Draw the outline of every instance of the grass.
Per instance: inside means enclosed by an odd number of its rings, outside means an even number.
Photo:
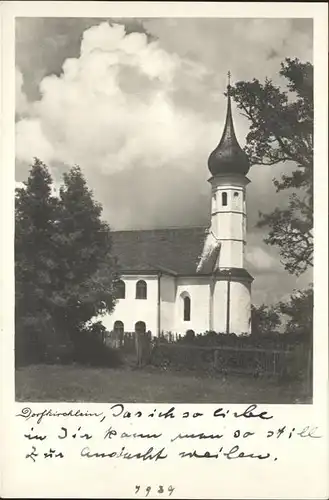
[[[111,403],[115,402],[134,403],[232,403],[259,403],[276,404],[311,403],[312,399],[307,390],[306,385],[300,382],[282,383],[270,379],[231,375],[225,377],[208,377],[204,375],[196,375],[186,372],[165,372],[155,368],[133,369],[128,367],[124,368],[98,368],[75,365],[66,366],[56,365],[33,365],[16,369],[16,400],[34,402],[40,401],[75,402],[88,402]]]

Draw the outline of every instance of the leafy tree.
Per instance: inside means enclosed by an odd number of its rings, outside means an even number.
[[[264,304],[258,307],[252,305],[251,312],[251,327],[253,335],[264,335],[273,333],[277,331],[281,324],[281,319],[279,314],[276,308],[264,305]]]
[[[16,190],[15,272],[16,286],[16,348],[26,357],[26,349],[34,350],[39,347],[41,357],[47,356],[47,346],[52,345],[56,347],[77,339],[77,334],[88,330],[87,323],[93,318],[112,311],[115,305],[115,286],[117,281],[116,262],[111,252],[111,235],[109,226],[100,219],[102,207],[94,200],[79,167],[74,167],[64,175],[64,183],[61,188],[59,199],[51,195],[52,179],[48,169],[40,160],[36,159],[30,171],[29,177],[24,188]],[[35,344],[30,343],[34,336]]]
[[[309,286],[306,290],[294,292],[288,301],[279,303],[279,309],[281,313],[289,318],[286,325],[286,332],[294,334],[302,334],[306,333],[311,339],[313,328],[313,287]]]
[[[84,177],[79,167],[75,166],[63,176],[64,182],[60,189],[60,208],[56,234],[53,239],[58,260],[57,275],[54,285],[55,292],[52,299],[52,303],[56,325],[74,332],[81,330],[88,321],[95,316],[102,315],[113,310],[115,305],[115,285],[117,281],[116,264],[111,252],[111,237],[109,225],[100,220],[102,209],[101,205],[94,201],[92,192],[88,188]]]
[[[46,336],[54,332],[50,326],[51,319],[47,302],[52,288],[53,274],[56,266],[54,253],[51,242],[54,232],[54,225],[57,215],[58,205],[57,201],[51,194],[52,179],[46,166],[40,160],[35,159],[30,171],[29,177],[24,188],[16,189],[15,220],[15,299],[16,321],[16,350],[23,355],[34,338],[35,342],[33,349],[49,341]]]
[[[290,174],[283,174],[280,179],[273,179],[277,191],[290,190],[288,207],[277,208],[271,213],[261,215],[258,227],[269,227],[269,234],[264,241],[268,244],[278,246],[284,267],[288,272],[298,275],[313,265],[313,66],[309,63],[304,63],[296,59],[287,58],[281,65],[280,75],[286,79],[288,91],[282,90],[269,79],[262,83],[256,79],[246,82],[240,81],[232,88],[231,93],[238,106],[251,123],[245,150],[253,165],[273,165],[283,162],[293,162],[297,168]]]

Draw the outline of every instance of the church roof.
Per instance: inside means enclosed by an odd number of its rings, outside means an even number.
[[[248,172],[250,167],[248,158],[245,152],[241,148],[237,140],[235,133],[232,115],[231,104],[230,83],[227,88],[227,109],[226,120],[222,137],[218,145],[210,155],[208,161],[208,167],[213,176],[220,174],[239,174],[246,175]]]
[[[112,231],[112,236],[113,252],[117,257],[121,272],[126,272],[161,271],[175,275],[193,275],[197,273],[197,267],[199,263],[208,229],[205,225],[196,227],[140,230]],[[213,265],[210,261],[208,266],[202,270],[204,274],[211,273]]]
[[[169,228],[163,229],[137,230],[112,231],[113,254],[117,256],[119,266],[122,273],[131,274],[155,274],[160,271],[166,274],[185,276],[196,276],[213,274],[220,247],[213,239],[213,235],[207,226],[199,226],[197,227]],[[215,274],[218,278],[227,279],[228,277],[253,281],[252,276],[243,268],[231,268],[215,270]]]

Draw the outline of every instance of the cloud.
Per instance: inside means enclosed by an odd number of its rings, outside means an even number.
[[[298,57],[304,60],[312,60],[312,19],[304,20],[303,28],[292,19],[267,19],[263,18],[255,19],[235,19],[215,18],[209,19],[190,18],[186,19],[152,19],[144,20],[143,24],[151,35],[158,37],[162,46],[169,52],[177,53],[181,56],[191,58],[196,62],[200,61],[220,75],[222,86],[225,81],[226,73],[230,68],[234,79],[264,78],[266,76],[276,78],[277,69],[284,57]]]
[[[275,269],[277,265],[277,260],[271,255],[261,247],[255,246],[257,247],[249,247],[246,253],[246,260],[252,265],[262,271],[263,270]]]
[[[210,208],[207,157],[220,139],[225,117],[226,101],[223,95],[227,70],[231,70],[235,80],[269,76],[277,79],[281,61],[287,56],[311,59],[312,39],[305,23],[301,26],[292,24],[292,20],[150,19],[110,22],[89,19],[35,20],[19,20],[17,55],[18,68],[16,80],[17,101],[16,152],[18,181],[26,179],[28,167],[35,155],[49,165],[56,184],[60,181],[62,173],[75,163],[81,166],[97,199],[104,207],[104,216],[114,229],[141,228],[208,224]],[[259,210],[265,212],[286,201],[286,195],[276,195],[272,182],[287,166],[279,165],[273,168],[252,167],[249,174],[251,182],[247,192],[249,233],[253,233]],[[251,268],[256,264],[257,282],[266,285],[262,276],[273,272],[282,278],[278,255],[268,247],[263,251],[262,233],[254,232],[248,254]],[[234,118],[238,139],[243,147],[249,124],[234,107]]]
[[[21,161],[25,160],[31,162],[33,157],[37,157],[46,163],[51,163],[55,156],[55,152],[53,146],[44,133],[42,128],[42,124],[39,119],[23,119],[18,122],[16,128],[16,158]]]
[[[25,189],[26,187],[24,183],[22,182],[15,181],[15,188],[18,189]]]
[[[103,23],[86,31],[82,40],[80,57],[68,59],[64,62],[62,76],[50,75],[40,82],[41,100],[34,103],[32,113],[34,118],[21,120],[17,126],[17,159],[29,161],[37,154],[49,162],[60,161],[67,163],[79,163],[86,170],[98,168],[106,175],[138,165],[157,168],[180,161],[180,167],[190,168],[190,159],[193,154],[200,156],[197,145],[209,134],[207,128],[190,109],[177,112],[170,97],[175,77],[188,71],[177,56],[171,56],[161,48],[157,42],[148,43],[146,35],[139,33],[126,34],[123,26]]]
[[[26,95],[23,90],[23,76],[21,71],[17,68],[15,70],[15,109],[16,115],[21,117],[22,116],[27,112],[29,103]]]

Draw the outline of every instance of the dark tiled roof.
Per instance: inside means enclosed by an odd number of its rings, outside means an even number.
[[[160,270],[174,274],[185,275],[191,275],[196,274],[197,266],[202,252],[207,230],[206,226],[199,227],[179,228],[143,230],[112,231],[113,253],[117,256],[119,265],[122,271],[129,272]]]

